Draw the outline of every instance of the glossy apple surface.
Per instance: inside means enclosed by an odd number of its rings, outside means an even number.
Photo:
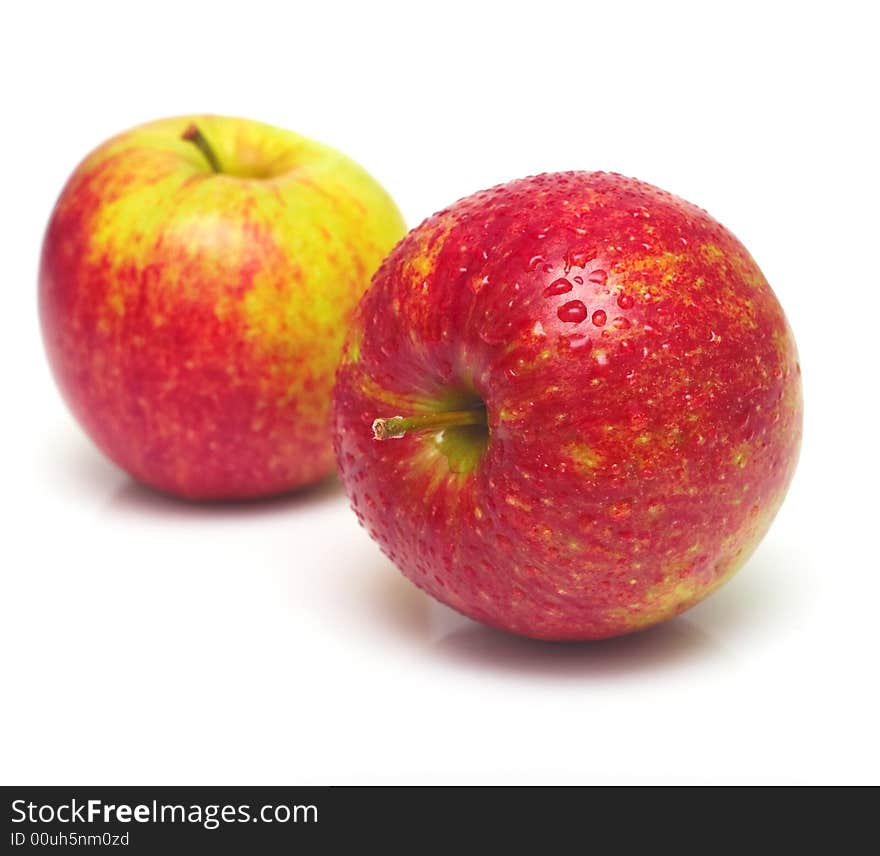
[[[802,397],[795,341],[779,303],[754,260],[736,238],[701,209],[650,185],[609,173],[560,173],[527,178],[475,194],[430,218],[407,236],[384,261],[356,312],[337,379],[334,413],[337,457],[349,498],[361,522],[407,577],[435,598],[478,621],[519,634],[546,639],[592,639],[622,634],[656,624],[689,608],[722,584],[742,565],[768,529],[793,475],[801,437]],[[390,428],[410,427],[401,438]]]
[[[92,439],[113,460],[139,480],[167,492],[192,498],[231,499],[278,494],[313,482],[332,472],[333,458],[328,433],[331,386],[350,314],[380,261],[406,230],[399,212],[385,191],[360,167],[336,151],[291,132],[252,121],[214,116],[163,119],[118,135],[91,153],[71,176],[52,213],[43,244],[39,285],[41,324],[50,364],[67,403]]]

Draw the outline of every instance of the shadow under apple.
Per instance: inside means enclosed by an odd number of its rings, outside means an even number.
[[[795,592],[778,590],[780,573],[791,576],[772,550],[760,550],[730,583],[682,616],[641,632],[606,640],[575,642],[548,642],[519,637],[478,624],[439,604],[405,580],[387,559],[369,575],[365,596],[376,619],[386,623],[403,643],[428,648],[435,657],[467,668],[506,671],[538,678],[574,678],[607,677],[706,661],[732,659],[738,647],[749,639],[774,632],[800,603]]]
[[[191,500],[166,494],[128,478],[118,488],[112,495],[106,505],[115,511],[164,516],[199,518],[237,518],[295,513],[297,508],[314,507],[339,501],[345,495],[337,476],[333,474],[316,483],[291,492],[263,498],[213,501]]]
[[[91,496],[103,498],[106,509],[114,511],[140,513],[171,517],[210,518],[261,516],[292,512],[298,507],[315,506],[337,501],[345,495],[342,486],[335,472],[314,484],[274,496],[241,500],[191,500],[164,493],[134,479],[99,452],[84,436],[72,432],[51,440],[44,455],[60,487],[84,498]]]
[[[82,499],[103,498],[116,492],[120,486],[128,481],[128,476],[99,452],[80,432],[73,430],[62,430],[46,437],[41,464],[50,471],[53,484],[59,491],[68,492]]]

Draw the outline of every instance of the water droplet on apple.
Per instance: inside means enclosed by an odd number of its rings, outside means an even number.
[[[595,326],[600,327],[605,325],[607,318],[606,311],[599,309],[592,314],[592,322]]]
[[[618,306],[622,309],[628,309],[632,307],[634,303],[632,296],[624,293],[620,293],[617,299]]]
[[[567,340],[570,350],[583,350],[591,346],[591,341],[588,336],[581,334],[570,335]]]
[[[623,317],[618,316],[614,319],[613,323],[613,327],[618,330],[623,330],[628,329],[632,326],[629,320]]]
[[[565,259],[565,269],[567,271],[574,267],[584,268],[590,259],[590,255],[585,250],[572,250],[567,253]]]
[[[545,296],[550,296],[559,295],[571,291],[573,287],[571,282],[565,278],[559,278],[550,284],[544,291]]]
[[[574,300],[564,303],[557,311],[557,315],[561,321],[573,323],[580,323],[586,319],[588,314],[585,304],[579,300]]]
[[[583,277],[579,276],[574,276],[573,279],[574,282],[579,285],[583,285],[584,282]]]
[[[607,281],[607,272],[601,269],[597,269],[590,273],[587,278],[590,283],[601,285],[605,285]]]
[[[531,258],[528,263],[527,267],[529,271],[535,271],[541,264],[544,260],[543,256],[537,255]]]

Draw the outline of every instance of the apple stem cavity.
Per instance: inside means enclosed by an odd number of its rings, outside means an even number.
[[[202,154],[210,166],[213,172],[218,174],[223,172],[220,162],[214,150],[204,135],[195,123],[191,123],[181,135],[181,139],[193,143]]]
[[[384,440],[403,437],[410,432],[424,432],[437,431],[449,428],[477,425],[487,425],[486,407],[481,406],[472,409],[438,412],[406,417],[400,416],[375,419],[372,425],[374,440]]]

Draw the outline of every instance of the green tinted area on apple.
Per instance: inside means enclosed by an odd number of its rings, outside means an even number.
[[[440,452],[447,460],[451,471],[457,474],[466,475],[473,471],[478,464],[488,444],[489,435],[488,426],[484,424],[447,428],[432,435],[432,441]]]
[[[482,414],[479,423],[457,426],[448,426],[430,435],[430,441],[445,458],[451,471],[460,475],[467,475],[475,469],[487,447],[489,439],[489,431],[485,402],[471,390],[449,392],[438,404],[437,412],[456,411],[475,411]]]

